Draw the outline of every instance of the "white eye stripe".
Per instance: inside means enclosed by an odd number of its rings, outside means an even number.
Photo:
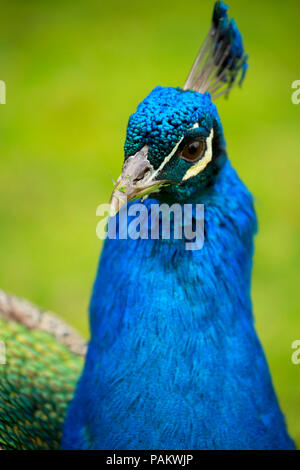
[[[212,142],[214,133],[213,129],[212,129],[209,136],[206,140],[206,151],[203,157],[194,165],[188,169],[183,178],[182,181],[185,181],[197,175],[202,171],[203,171],[208,164],[212,159]]]
[[[167,155],[157,170],[154,171],[149,179],[149,182],[155,179],[155,178],[161,171],[164,167],[171,159],[177,151],[179,146],[185,137],[183,135],[173,148],[169,155]],[[195,129],[200,127],[198,122],[197,122],[193,125],[192,129]],[[210,135],[207,140],[207,147],[208,149],[208,145],[211,134]],[[182,180],[187,179],[186,177],[188,173],[188,171]],[[205,155],[201,161],[206,157],[207,152],[207,150]],[[193,166],[190,170],[194,168]],[[198,170],[201,171],[201,170],[202,169]],[[212,132],[213,134],[213,129]],[[190,177],[189,175],[188,178]]]
[[[155,178],[156,176],[170,160],[176,152],[178,148],[184,137],[184,135],[174,147],[168,156],[166,157],[165,158],[158,169],[152,174],[151,179],[151,180]]]
[[[180,140],[178,142],[174,147],[168,156],[165,157],[165,158],[158,169],[152,174],[151,179],[151,180],[155,178],[156,176],[170,160],[173,157],[182,141],[184,138],[184,136],[182,136]],[[193,129],[198,128],[199,128],[199,123],[197,122],[193,125]]]

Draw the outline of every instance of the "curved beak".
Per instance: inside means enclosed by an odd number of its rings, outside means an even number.
[[[119,177],[115,185],[110,201],[110,215],[113,216],[117,214],[123,205],[124,206],[128,202],[145,196],[157,190],[162,186],[173,183],[170,181],[156,179],[157,171],[154,170],[148,159],[148,146],[144,146],[139,152],[125,160],[122,170],[122,173]]]

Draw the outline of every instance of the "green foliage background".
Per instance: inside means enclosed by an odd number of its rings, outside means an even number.
[[[0,287],[8,291],[27,298],[48,309],[54,310],[87,335],[87,305],[101,247],[95,233],[97,204],[107,202],[112,188],[110,173],[116,178],[121,168],[127,119],[142,99],[157,85],[177,86],[182,84],[209,26],[213,2],[200,0],[102,1],[53,0],[33,1],[4,0],[1,4],[0,53],[0,78],[7,84],[7,104],[0,107]],[[228,100],[221,99],[218,104],[228,144],[229,157],[255,196],[260,225],[254,265],[253,294],[257,328],[266,351],[282,406],[287,416],[291,433],[300,445],[300,367],[291,363],[291,342],[300,337],[299,292],[300,232],[299,215],[299,123],[300,107],[291,103],[291,82],[300,78],[298,45],[300,4],[298,0],[273,1],[269,0],[231,0],[231,11],[243,33],[245,45],[250,57],[250,68],[243,90],[235,90]]]

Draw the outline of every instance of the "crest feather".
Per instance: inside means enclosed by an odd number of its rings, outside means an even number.
[[[228,95],[230,91],[235,84],[241,85],[245,77],[246,72],[248,68],[248,57],[245,53],[241,34],[236,25],[234,19],[229,19],[227,13],[228,7],[223,1],[217,1],[214,6],[212,25],[210,30],[197,56],[183,88],[185,90],[192,90],[204,93],[208,91],[211,95],[213,100],[224,94]]]

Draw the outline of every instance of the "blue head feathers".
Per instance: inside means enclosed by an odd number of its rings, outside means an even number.
[[[147,162],[144,160],[148,180],[156,184],[155,190],[160,189],[159,198],[164,198],[172,196],[173,200],[181,201],[190,199],[192,191],[204,189],[212,180],[224,163],[226,154],[221,122],[215,105],[212,101],[208,92],[204,94],[179,88],[164,87],[158,86],[150,93],[138,107],[136,112],[129,119],[125,144],[125,173],[132,175],[137,170],[133,167],[139,162],[139,172],[141,168],[141,161],[137,156],[144,152],[147,157]],[[144,182],[140,179],[139,186]]]
[[[226,4],[217,1],[214,8],[212,26],[183,88],[169,88],[157,87],[143,101],[129,120],[125,145],[125,161],[123,171],[125,178],[120,178],[112,198],[113,212],[119,209],[124,199],[124,187],[126,199],[135,199],[151,192],[159,190],[158,198],[182,202],[190,200],[194,193],[204,190],[211,185],[226,159],[225,143],[220,119],[212,99],[224,93],[228,93],[235,83],[242,81],[247,67],[247,57],[244,52],[241,36],[233,20],[228,19]]]

